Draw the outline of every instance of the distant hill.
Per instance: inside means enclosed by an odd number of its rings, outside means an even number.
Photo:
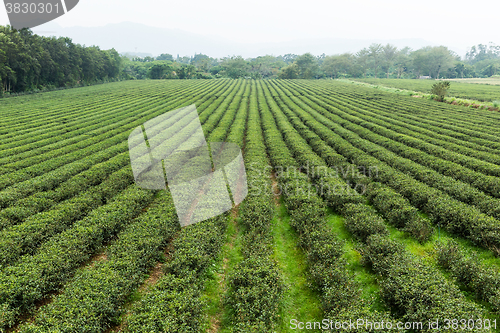
[[[54,22],[50,22],[33,30],[36,34],[48,36],[53,35],[71,37],[74,42],[86,45],[97,45],[103,49],[115,48],[119,53],[133,53],[158,55],[162,53],[168,53],[174,56],[194,55],[196,53],[202,53],[217,58],[234,55],[241,55],[246,58],[269,54],[278,55],[283,55],[288,53],[301,54],[308,52],[319,55],[324,53],[328,55],[347,52],[356,52],[372,43],[378,43],[385,44],[390,43],[400,48],[407,46],[416,49],[426,46],[436,46],[436,44],[422,39],[398,39],[394,40],[382,39],[341,39],[337,38],[327,39],[299,39],[290,41],[274,43],[252,43],[236,42],[214,36],[206,36],[175,29],[159,28],[131,22],[125,22],[97,27],[72,27],[64,28]],[[461,55],[465,54],[465,50],[459,49],[446,45],[451,49]]]

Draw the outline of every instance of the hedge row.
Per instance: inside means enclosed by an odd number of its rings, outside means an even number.
[[[328,118],[329,113],[323,109],[319,112],[308,107],[307,112],[314,117],[315,121],[308,122],[309,124],[320,123],[327,128],[331,129],[328,134],[316,131],[326,142],[347,159],[358,166],[368,166],[373,168],[377,171],[373,176],[376,180],[393,188],[409,200],[411,204],[429,214],[432,218],[435,224],[441,224],[450,232],[469,238],[474,242],[490,249],[498,255],[500,246],[500,227],[497,220],[484,214],[474,207],[460,202],[437,190],[419,182],[412,178],[390,167],[353,145],[363,148],[368,143],[364,140],[352,138],[345,134],[346,130]],[[313,95],[306,97],[312,99]]]
[[[68,228],[74,221],[83,216],[89,211],[97,207],[103,203],[118,191],[133,182],[132,174],[128,167],[111,176],[109,180],[98,186],[92,188],[60,204],[52,210],[30,217],[23,223],[1,231],[0,252],[2,254],[1,265],[13,264],[21,255],[28,253],[32,253],[42,244],[44,240]],[[127,155],[123,155],[122,159],[112,160],[108,164],[116,169],[120,164],[127,163]]]
[[[470,158],[461,158],[468,161],[466,167],[459,165],[460,159],[457,157],[462,155],[450,152],[446,155],[451,159],[457,159],[453,162],[443,160],[442,158],[433,156],[425,151],[431,151],[427,144],[423,143],[419,140],[411,144],[414,148],[408,146],[408,142],[413,142],[411,138],[394,132],[372,123],[367,123],[372,120],[367,117],[363,117],[367,120],[349,116],[344,108],[338,110],[330,105],[329,110],[332,113],[330,118],[345,128],[378,145],[378,149],[384,147],[393,152],[403,157],[411,160],[421,165],[426,166],[443,174],[471,185],[495,197],[500,197],[500,187],[497,176],[500,176],[500,166]],[[405,143],[405,144],[390,140],[394,138]],[[399,158],[401,162],[408,164],[407,160]],[[337,114],[336,118],[333,114]],[[394,154],[392,158],[394,161]]]
[[[83,105],[91,104],[91,108],[99,108],[97,104],[88,102],[102,99],[103,104],[110,100],[115,96],[126,95],[122,92],[126,89],[134,95],[143,95],[153,91],[158,95],[169,96],[168,94],[158,94],[160,90],[168,91],[165,87],[165,82],[157,81],[130,82],[122,81],[99,86],[91,86],[79,89],[74,89],[55,92],[47,92],[43,94],[34,94],[30,96],[24,96],[17,99],[5,100],[0,108],[8,121],[13,125],[23,127],[23,124],[16,123],[16,118],[18,118],[36,123],[41,123],[46,118],[53,121],[59,115],[69,108],[79,107],[83,101]],[[172,82],[172,86],[182,87],[187,88],[190,83]],[[0,132],[10,138],[16,134],[12,133],[6,133],[4,131]]]
[[[114,160],[119,159],[120,163],[129,164],[128,155],[123,153],[114,157],[109,161],[95,166],[96,163],[108,159],[117,154],[127,151],[128,147],[126,143],[122,143],[90,156],[80,161],[71,164],[64,167],[72,173],[93,166],[89,169],[71,178],[65,182],[59,183],[66,176],[60,169],[48,174],[20,184],[3,191],[0,195],[0,203],[9,207],[0,212],[0,227],[10,226],[18,223],[37,212],[45,210],[49,208],[59,201],[71,198],[71,197],[93,185],[97,185],[98,181],[105,176],[100,168],[108,169],[118,164]],[[53,190],[45,192],[36,193],[29,197],[19,200],[21,198],[34,191],[42,191],[55,186],[59,186]],[[199,100],[202,102],[207,100],[206,96]]]
[[[436,127],[452,130],[456,136],[462,138],[466,137],[472,141],[479,140],[483,144],[492,148],[499,146],[500,139],[493,123],[499,120],[498,113],[459,108],[447,104],[437,103],[423,99],[417,99],[376,91],[369,88],[357,87],[356,92],[353,92],[352,86],[344,84],[336,84],[334,95],[346,97],[345,101],[352,106],[357,106],[359,100],[365,100],[371,103],[379,103],[388,109],[396,111],[415,121],[419,121],[423,124],[431,124]],[[332,91],[328,90],[324,95],[332,95]],[[318,88],[317,84],[314,88]]]
[[[198,332],[204,320],[202,315],[204,307],[201,297],[205,281],[204,277],[205,271],[217,255],[224,241],[224,234],[228,219],[228,213],[217,217],[185,227],[172,242],[172,250],[169,261],[164,265],[164,274],[140,301],[133,306],[131,315],[126,318],[125,331],[137,333],[142,332]]]
[[[102,332],[116,324],[124,310],[124,305],[132,291],[138,287],[144,280],[146,275],[155,264],[162,259],[162,251],[166,246],[168,242],[179,230],[179,224],[174,205],[168,191],[161,191],[153,203],[149,206],[147,211],[130,223],[123,231],[118,234],[118,239],[108,247],[105,254],[106,258],[85,269],[79,270],[65,287],[63,293],[55,297],[51,303],[39,309],[33,322],[21,325],[18,332],[46,332],[50,331],[67,332]]]
[[[137,99],[135,103],[121,104],[117,106],[118,109],[112,108],[113,113],[107,110],[101,113],[92,114],[83,119],[78,122],[76,131],[72,131],[71,127],[66,128],[67,134],[63,135],[57,135],[47,140],[39,140],[35,142],[18,147],[4,150],[5,154],[0,160],[1,165],[0,170],[0,174],[16,171],[26,167],[33,166],[37,164],[65,154],[71,153],[76,148],[80,149],[85,147],[86,142],[90,144],[95,143],[94,138],[89,138],[87,133],[92,132],[96,135],[103,134],[119,125],[119,122],[127,119],[135,113],[140,105]],[[62,123],[68,120],[61,119]]]
[[[451,241],[446,244],[440,244],[437,249],[437,261],[443,268],[450,272],[455,279],[462,285],[473,291],[477,299],[484,301],[490,304],[496,313],[500,313],[500,273],[497,269],[487,266],[480,261],[476,253],[469,254],[454,241]]]
[[[358,287],[346,268],[346,263],[342,256],[344,254],[343,245],[329,229],[325,222],[327,214],[326,204],[315,191],[305,190],[315,188],[306,175],[300,172],[284,173],[278,177],[285,200],[286,206],[290,214],[292,227],[298,232],[300,245],[304,248],[307,255],[310,273],[321,297],[325,317],[330,319],[341,318],[351,318],[362,313],[370,320],[390,320],[387,314],[369,311],[367,305],[360,300]],[[275,122],[272,110],[276,111],[266,86],[259,86],[258,94],[265,139],[271,160],[275,168],[279,166],[289,166],[296,169],[298,164],[292,157],[288,149],[293,147],[285,143],[287,135],[291,135],[292,131],[277,130],[285,123],[279,121]],[[356,201],[358,197],[353,194],[352,199]],[[307,152],[303,153],[310,156]]]
[[[16,264],[5,268],[0,274],[0,329],[12,326],[21,314],[30,313],[35,307],[35,303],[42,300],[58,289],[73,276],[74,270],[89,259],[104,244],[110,240],[126,226],[130,220],[139,214],[153,199],[153,193],[132,186],[118,195],[109,203],[96,209],[84,219],[76,223],[73,227],[45,242],[34,256],[25,256]]]
[[[54,209],[34,215],[29,218],[23,223],[0,231],[0,267],[14,264],[23,254],[33,254],[45,241],[69,228],[78,220],[85,217],[89,213],[104,204],[128,186],[133,183],[133,179],[130,168],[128,167],[114,173],[105,181],[99,185],[88,190],[58,205]]]
[[[95,99],[87,96],[68,103],[66,100],[59,100],[56,106],[53,100],[42,107],[36,104],[27,112],[29,119],[22,121],[17,114],[14,120],[22,128],[15,128],[5,123],[10,132],[3,136],[1,142],[12,141],[0,146],[6,152],[5,159],[0,159],[2,165],[9,162],[11,158],[18,159],[17,155],[29,154],[33,151],[37,153],[45,151],[46,147],[62,147],[79,135],[85,138],[89,138],[84,135],[94,128],[93,123],[108,114],[114,117],[118,116],[116,110],[138,109],[144,103],[143,98],[155,99],[164,97],[158,95],[154,87],[149,87],[153,89],[130,89],[130,95],[125,96],[118,92],[109,93],[107,101],[102,101],[102,96]],[[181,94],[186,92],[186,87],[168,87],[163,91],[176,99],[183,96]],[[33,117],[33,109],[42,108],[44,117],[36,122],[30,121]],[[197,88],[193,87],[187,87],[188,90]],[[102,127],[100,123],[95,129]],[[53,113],[52,118],[48,113]]]
[[[82,171],[66,164],[80,160],[106,148],[125,142],[129,134],[129,130],[141,125],[147,120],[165,112],[165,103],[156,101],[157,102],[142,103],[140,110],[135,109],[132,115],[114,125],[114,129],[98,135],[96,131],[87,133],[90,138],[81,142],[75,147],[75,151],[23,169],[7,174],[0,176],[0,189],[4,189],[8,186],[15,184],[14,188],[21,186],[31,188],[37,185],[42,190],[50,189],[59,183]],[[184,95],[168,104],[169,108],[176,108],[184,105],[192,98],[188,95]],[[205,88],[204,90],[204,98],[209,99],[211,91]],[[51,175],[50,170],[53,173],[59,173],[57,179],[50,181]],[[88,143],[94,143],[89,146]],[[15,183],[25,182],[20,184]]]
[[[87,110],[92,111],[100,112],[101,110],[98,105],[91,105],[88,101],[97,97],[96,89],[87,88],[89,91],[75,90],[66,94],[60,93],[56,94],[34,95],[30,98],[23,98],[23,103],[13,101],[3,103],[1,108],[4,115],[6,127],[8,127],[1,130],[2,138],[1,140],[2,148],[9,148],[2,145],[5,144],[13,144],[19,139],[24,140],[28,139],[28,133],[35,131],[41,135],[48,135],[52,129],[59,130],[64,127],[56,121],[60,119],[66,120],[77,118],[79,114],[85,115]],[[109,98],[101,104],[107,107],[117,102],[120,96],[118,85],[108,85],[104,91]],[[130,87],[130,91],[134,94],[147,93],[144,87],[135,86],[137,87]],[[16,131],[9,131],[7,128],[11,128]],[[68,111],[66,118],[64,111]],[[21,122],[17,122],[18,118]]]
[[[342,96],[338,102],[360,112],[375,111],[368,113],[376,116],[384,114],[389,121],[400,119],[404,124],[399,125],[404,126],[408,124],[414,124],[413,128],[418,132],[426,128],[430,129],[425,133],[443,134],[445,140],[451,139],[460,145],[466,145],[472,148],[484,150],[497,155],[497,151],[500,146],[499,138],[494,127],[494,113],[476,112],[468,109],[466,113],[455,107],[443,109],[436,103],[398,96],[388,93],[381,93],[369,88],[358,87],[354,91],[350,85],[336,84],[333,92],[329,86],[316,86],[291,83],[296,90],[311,92],[327,100],[334,96]],[[359,106],[365,106],[362,110]]]
[[[209,130],[213,127],[209,124],[215,123],[211,117],[203,129],[206,133],[210,133],[207,137],[207,141],[212,142],[223,142],[227,136],[229,132],[238,132],[237,136],[243,137],[245,133],[245,124],[240,121],[238,127],[235,126],[236,119],[245,119],[246,117],[241,111],[241,104],[246,103],[250,89],[248,84],[239,83],[239,87],[233,90],[234,94],[231,99],[226,99],[220,107],[224,112],[223,116],[219,118],[213,131]],[[231,103],[226,104],[229,100]]]
[[[112,173],[116,171],[130,163],[127,153],[122,153],[110,158],[108,161],[100,163],[60,184],[59,187],[49,191],[36,193],[28,197],[18,200],[14,206],[11,206],[0,211],[0,229],[19,224],[29,217],[35,214],[49,209],[59,202],[72,198],[80,193],[100,184]],[[112,154],[116,153],[113,150]]]
[[[408,200],[401,195],[390,188],[385,187],[380,183],[374,182],[369,185],[367,191],[368,197],[370,201],[391,225],[408,233],[421,243],[423,243],[430,239],[434,232],[434,230],[428,219],[422,217],[417,209],[409,204]]]
[[[361,174],[356,166],[348,163],[343,156],[334,153],[324,154],[325,149],[319,148],[327,145],[323,140],[302,123],[301,118],[310,123],[313,117],[298,108],[288,98],[282,97],[281,88],[271,90],[276,93],[275,99],[283,112],[288,116],[288,120],[308,142],[310,146],[329,162],[329,166],[343,170],[334,174],[345,179],[313,175],[319,180],[315,182],[322,188],[329,182],[328,188],[332,188],[330,183],[335,182],[336,191],[326,191],[321,193],[330,205],[341,213],[343,204],[351,202],[363,203],[364,201],[361,196],[355,196],[351,187],[355,184],[354,188],[365,193],[370,201],[392,225],[409,233],[419,241],[424,242],[432,236],[433,230],[429,221],[421,216],[418,210],[397,192],[379,183],[374,186],[370,185],[372,181],[366,174],[366,170]],[[328,130],[320,127],[319,129],[323,134],[327,134]],[[344,180],[353,185],[346,188]],[[290,126],[282,119],[283,126]],[[302,138],[296,137],[295,142],[299,142]],[[291,112],[291,108],[295,109],[295,113]],[[301,115],[299,119],[295,114]]]
[[[138,304],[134,304],[131,315],[127,317],[125,325],[127,331],[133,332],[198,331],[203,324],[203,317],[204,303],[200,301],[205,281],[205,271],[217,255],[224,240],[224,235],[229,216],[228,212],[223,215],[183,228],[178,236],[173,240],[170,258],[164,268],[165,274],[144,297]],[[217,125],[224,116],[225,111],[241,86],[241,81],[232,81],[229,88],[216,97],[216,101],[200,114],[200,118],[207,132],[212,133],[217,131]]]
[[[367,206],[357,205],[348,205],[345,209],[345,226],[357,240],[363,243],[362,251],[363,259],[380,277],[381,295],[385,302],[391,309],[395,317],[405,322],[424,322],[421,332],[433,332],[424,324],[436,320],[444,323],[445,319],[455,318],[484,319],[484,310],[466,299],[454,283],[450,282],[433,266],[420,259],[413,256],[406,251],[403,245],[389,238],[389,233],[382,220],[373,209]]]
[[[127,124],[144,109],[144,102],[139,106],[130,106],[113,113],[106,117],[99,117],[102,119],[96,119],[97,125],[84,128],[83,136],[75,143],[69,144],[57,149],[52,148],[53,145],[43,145],[42,148],[48,151],[41,152],[37,149],[34,149],[37,153],[31,156],[24,156],[18,152],[9,158],[11,161],[3,165],[0,170],[3,179],[9,174],[15,172],[14,175],[21,174],[22,169],[34,170],[39,164],[50,160],[59,157],[70,154],[76,150],[88,148],[87,150],[99,142],[109,138],[113,135],[120,133],[120,131],[113,131]],[[158,99],[152,99],[150,106],[159,105],[162,101]],[[57,143],[58,137],[54,137],[54,143]],[[16,161],[20,155],[25,158]],[[11,150],[6,150],[7,155]],[[47,172],[49,169],[45,169]]]
[[[389,213],[389,217],[395,225],[411,227],[417,232],[422,232],[421,223],[427,222],[420,218],[416,209],[410,206],[413,210],[407,211],[399,209],[398,205],[407,205],[406,201],[396,193],[380,186],[381,184],[373,183],[369,185],[370,190],[368,190],[370,199],[384,211]],[[388,231],[382,219],[378,217],[373,209],[361,203],[351,203],[343,206],[341,211],[347,216],[346,221],[346,226],[351,233],[357,238],[366,242],[374,234],[378,234],[388,239]],[[414,293],[409,299],[414,304],[408,304],[406,312],[400,314],[405,320],[408,319],[423,321],[433,319],[433,316],[426,316],[424,312],[428,306],[426,299],[421,297],[417,302],[421,303],[417,309],[414,309],[415,297],[418,295],[425,294],[427,290],[432,290],[434,286],[442,284],[445,280],[442,276],[428,285],[420,285],[418,280],[414,283],[406,281],[406,286],[392,285],[393,289],[384,294],[386,300],[391,306],[391,298],[386,296],[399,292],[401,294],[395,297],[401,297],[397,301],[407,301],[404,298],[404,291],[413,289]],[[455,288],[450,292],[445,285],[445,288],[441,293],[440,298],[447,299],[452,298],[451,295],[461,300],[463,304],[452,303],[459,306],[453,308],[451,312],[446,313],[442,310],[448,307],[442,308],[438,297],[435,301],[435,313],[445,314],[441,318],[445,319],[453,313],[470,314],[474,314],[475,310],[479,319],[483,313],[473,305],[466,303],[464,298],[455,286],[449,285]],[[381,266],[378,271],[388,273],[396,270],[398,260],[390,262],[385,261],[384,258],[377,258],[376,264]],[[407,268],[417,265],[417,270],[422,267],[419,262],[410,262]],[[428,275],[432,276],[436,273],[435,269]],[[415,221],[411,219],[412,215],[418,217]],[[397,309],[401,312],[401,303],[399,303]],[[404,248],[400,246],[399,252],[404,252]],[[285,124],[285,122],[278,120],[278,124]],[[425,240],[429,235],[424,235]]]
[[[457,139],[449,135],[440,134],[439,128],[434,127],[416,122],[409,119],[394,112],[394,104],[387,105],[374,102],[372,103],[365,102],[364,100],[358,99],[358,103],[360,107],[352,107],[357,115],[364,117],[370,117],[371,122],[385,127],[389,127],[398,132],[426,142],[433,145],[445,148],[446,149],[438,148],[437,153],[445,159],[448,159],[448,153],[459,152],[470,157],[498,165],[500,165],[500,157],[497,151],[491,148],[485,147],[475,143]],[[386,111],[391,109],[391,112]]]
[[[451,177],[444,176],[423,166],[393,154],[368,141],[359,142],[359,137],[355,134],[350,133],[341,127],[343,136],[351,141],[355,141],[361,149],[368,152],[379,159],[398,169],[411,175],[415,178],[431,186],[443,191],[461,201],[467,204],[471,204],[479,208],[483,212],[494,217],[500,217],[500,200],[489,196],[469,185],[456,180]],[[330,119],[358,133],[359,127],[347,125],[337,118],[330,115]],[[373,135],[368,134],[370,140],[383,145],[388,145],[386,138],[380,137],[373,139]],[[495,187],[498,187],[496,177],[489,177],[491,190],[496,193]],[[312,103],[316,110],[320,109],[316,104]],[[418,155],[417,151],[411,155]],[[372,126],[367,125],[363,122],[363,126]]]
[[[30,331],[45,331],[50,329],[77,331],[88,330],[97,332],[104,330],[118,320],[118,316],[121,312],[121,307],[130,293],[143,279],[143,274],[158,260],[159,250],[179,227],[172,200],[167,192],[160,192],[163,194],[155,205],[137,219],[130,227],[120,234],[118,241],[107,250],[107,260],[79,273],[65,289],[64,293],[56,298],[55,302],[43,309],[40,315],[36,317],[35,325],[27,325],[23,330]],[[90,296],[88,292],[89,287],[93,289]],[[80,302],[83,296],[86,302]],[[77,319],[73,320],[76,313]],[[132,266],[127,268],[126,264]],[[110,292],[113,296],[109,297]]]
[[[87,169],[96,164],[104,161],[121,152],[127,151],[127,145],[124,141],[129,133],[123,132],[114,137],[97,144],[97,147],[92,147],[100,152],[95,154],[91,151],[84,149],[79,150],[68,155],[78,156],[78,161],[65,165],[60,168],[56,168],[58,158],[45,162],[48,168],[55,169],[47,173],[22,182],[15,185],[0,192],[0,207],[5,207],[11,205],[24,196],[37,192],[51,190],[57,187],[62,182],[67,181],[71,177]]]
[[[266,157],[266,149],[263,139],[257,101],[255,93],[256,85],[254,81],[246,89],[236,121],[232,127],[232,133],[243,133],[245,129],[245,124],[242,119],[247,121],[244,157],[247,172],[248,194],[239,211],[240,223],[244,231],[242,245],[244,259],[234,267],[232,274],[228,276],[228,291],[225,297],[225,303],[230,310],[232,319],[231,324],[233,330],[243,332],[268,332],[273,330],[277,321],[282,298],[286,287],[281,276],[277,263],[271,258],[273,252],[272,243],[271,220],[274,214],[273,199],[270,175],[262,171],[269,163]],[[252,167],[257,165],[260,169]]]

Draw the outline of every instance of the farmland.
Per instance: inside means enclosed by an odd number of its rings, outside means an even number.
[[[500,89],[498,89],[498,79],[490,78],[486,79],[463,79],[465,80],[457,79],[451,80],[451,86],[448,92],[448,96],[467,99],[476,100],[483,102],[489,102],[500,101]],[[355,79],[359,81],[377,85],[415,91],[419,92],[430,93],[432,86],[436,81],[432,80],[400,79],[378,79],[371,78],[367,79]]]
[[[324,318],[337,322],[361,319],[372,322],[394,323],[394,331],[404,331],[404,323],[423,322],[421,331],[434,332],[427,324],[439,320],[441,331],[465,330],[467,326],[481,332],[500,332],[500,113],[409,97],[332,80],[163,80],[131,81],[2,99],[0,108],[0,331],[28,332],[291,332],[291,322],[320,322]],[[207,142],[233,142],[243,150],[249,194],[240,205],[217,217],[181,229],[170,191],[141,189],[135,185],[126,141],[132,130],[158,115],[195,103]],[[500,99],[498,87],[451,84],[471,98]],[[351,332],[376,332],[366,325]]]
[[[500,85],[500,78],[496,77],[492,77],[488,78],[474,78],[454,79],[446,79],[453,82],[473,83],[476,84],[497,85]]]

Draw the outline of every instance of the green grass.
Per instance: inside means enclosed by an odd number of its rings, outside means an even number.
[[[205,312],[207,316],[203,329],[210,332],[215,331],[213,327],[217,327],[217,332],[230,332],[231,323],[230,322],[230,310],[225,307],[223,301],[226,290],[226,279],[233,271],[235,267],[243,258],[242,251],[242,245],[243,233],[242,228],[238,226],[237,221],[232,220],[228,225],[225,235],[225,243],[218,257],[213,262],[207,271],[207,277],[203,294],[202,301],[207,303]]]
[[[422,257],[435,257],[435,248],[441,243],[446,243],[451,240],[455,241],[462,247],[468,251],[477,253],[479,258],[482,262],[484,264],[488,266],[493,266],[500,270],[500,257],[496,257],[492,252],[484,248],[474,245],[471,241],[454,236],[441,228],[439,231],[436,227],[436,231],[430,240],[429,240],[422,245],[407,233],[388,225],[388,228],[390,232],[390,237],[395,240],[399,241],[404,244],[407,249],[413,254]]]
[[[500,88],[494,84],[490,85],[452,81],[447,96],[475,100],[482,102],[492,102],[495,100],[500,100]],[[368,79],[355,79],[355,81],[368,83],[370,84],[382,86],[415,91],[429,94],[433,84],[439,81],[434,80],[401,79],[378,79],[370,78]]]
[[[290,327],[290,319],[296,319],[302,322],[313,321],[321,321],[323,318],[323,313],[319,296],[309,285],[311,279],[308,275],[306,257],[302,249],[297,246],[298,242],[298,236],[289,223],[290,218],[283,203],[277,208],[278,214],[272,221],[274,244],[274,258],[278,263],[288,289],[283,300],[283,307],[280,316],[281,320],[277,327],[277,332],[294,332]],[[316,330],[307,330],[311,332],[319,332]]]
[[[398,241],[405,245],[406,249],[415,256],[419,257],[429,264],[434,266],[449,280],[455,282],[454,279],[449,272],[439,266],[436,259],[436,247],[442,243],[446,243],[451,240],[456,241],[462,247],[471,252],[476,252],[484,265],[489,266],[493,266],[500,270],[500,258],[495,256],[492,252],[474,245],[470,241],[452,236],[451,234],[442,229],[436,231],[430,240],[422,244],[417,241],[407,233],[388,225],[390,233],[390,238]],[[497,314],[493,313],[490,305],[483,301],[476,299],[473,291],[463,285],[457,284],[457,285],[468,300],[483,306],[487,312],[486,317],[492,320],[499,318]],[[492,330],[495,332],[500,332],[500,327],[497,327],[497,330]]]
[[[376,310],[382,312],[387,310],[380,296],[380,288],[377,281],[377,277],[371,269],[362,264],[362,258],[360,253],[357,249],[357,245],[349,232],[345,227],[344,218],[330,210],[330,213],[327,221],[328,225],[337,236],[344,241],[345,258],[348,264],[347,268],[355,275],[355,279],[361,289],[361,297],[366,303],[371,304],[371,310]]]
[[[500,78],[496,77],[492,77],[488,78],[468,78],[460,79],[462,78],[456,79],[447,79],[447,81],[476,84],[495,85],[500,85]]]

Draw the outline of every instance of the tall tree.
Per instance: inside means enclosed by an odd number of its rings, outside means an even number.
[[[363,73],[363,75],[366,79],[366,74],[368,69],[369,57],[370,52],[367,48],[363,48],[363,49],[356,53],[356,62],[359,67],[362,71]]]
[[[391,68],[393,67],[397,54],[397,47],[396,47],[392,45],[388,44],[382,47],[382,55],[383,59],[382,64],[382,68],[386,74],[388,79],[389,77]]]
[[[411,53],[412,67],[414,74],[418,77],[422,75],[424,73],[430,73],[429,63],[430,59],[429,55],[430,51],[430,47],[426,47],[415,51]]]
[[[454,67],[455,56],[447,47],[443,46],[438,46],[440,47],[435,47],[431,48],[429,55],[429,67],[431,68],[432,76],[438,79],[440,78],[440,73],[445,72],[450,68]]]
[[[173,56],[171,54],[167,54],[163,53],[157,57],[156,60],[163,60],[170,61],[174,61]]]
[[[377,73],[379,69],[380,64],[382,63],[383,57],[383,49],[381,44],[378,44],[374,43],[369,46],[368,51],[369,51],[368,56],[369,63],[372,70],[375,78],[377,78]]]
[[[303,79],[311,79],[317,76],[319,71],[319,67],[317,62],[317,58],[310,53],[306,53],[296,58],[295,62],[298,68],[299,77]]]
[[[243,77],[249,75],[248,71],[249,69],[249,63],[240,56],[234,56],[232,57],[227,57],[222,60],[220,65],[224,68],[224,75],[230,78],[238,78]]]
[[[293,63],[289,65],[282,68],[278,75],[279,78],[284,79],[297,79],[299,76],[299,69],[296,63]]]
[[[341,55],[330,56],[326,56],[323,62],[321,67],[324,73],[328,76],[332,78],[336,78],[342,75],[346,76],[351,70],[354,64],[355,59],[351,53],[345,53]]]
[[[398,79],[402,77],[403,73],[408,72],[410,67],[411,67],[411,58],[410,56],[411,50],[408,46],[398,51],[395,57],[394,63],[397,73],[397,77]]]

